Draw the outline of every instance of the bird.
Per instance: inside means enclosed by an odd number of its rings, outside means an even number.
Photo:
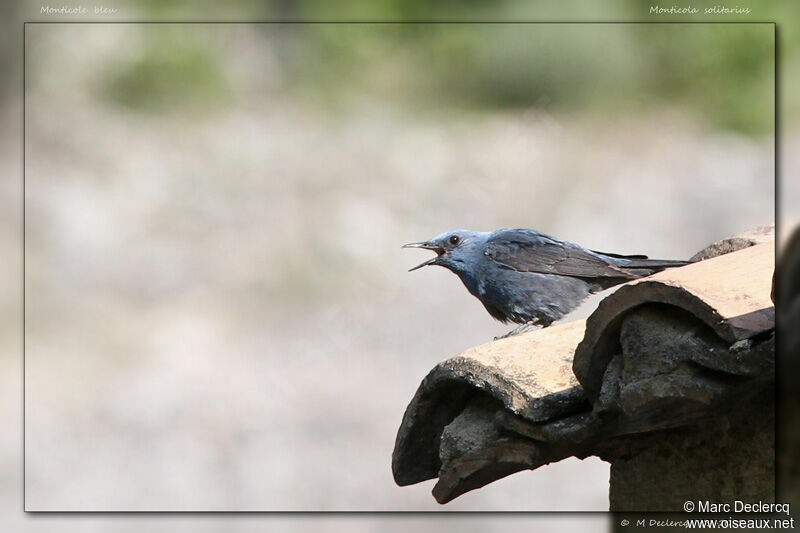
[[[470,293],[480,301],[491,316],[503,323],[510,322],[521,325],[502,337],[514,335],[533,328],[547,327],[574,309],[591,294],[629,281],[654,274],[668,268],[685,266],[691,261],[650,259],[644,255],[624,255],[596,251],[531,229],[519,228],[504,228],[489,233],[462,229],[451,230],[425,241],[406,244],[402,248],[419,248],[434,251],[436,256],[410,269],[409,272],[428,266],[441,266],[456,274]]]

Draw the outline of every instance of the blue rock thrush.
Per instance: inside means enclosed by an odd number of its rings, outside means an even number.
[[[523,325],[508,334],[512,335],[534,326],[546,327],[574,309],[591,294],[628,281],[653,274],[666,268],[686,265],[689,261],[648,259],[645,255],[621,255],[590,250],[579,245],[552,237],[530,229],[509,228],[490,232],[479,232],[459,229],[447,232],[424,242],[406,244],[403,248],[421,248],[435,251],[437,256],[411,269],[411,271],[430,265],[442,266],[457,274],[470,293],[479,299],[491,316],[504,323],[511,322]]]

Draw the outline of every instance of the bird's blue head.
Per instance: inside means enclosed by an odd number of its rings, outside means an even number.
[[[425,266],[432,265],[442,266],[458,274],[468,272],[481,255],[488,233],[459,229],[443,233],[427,241],[407,244],[402,247],[407,248],[421,248],[435,251],[438,255],[409,270],[413,271]]]

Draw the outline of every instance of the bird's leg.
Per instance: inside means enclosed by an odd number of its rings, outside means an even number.
[[[538,329],[544,326],[536,320],[531,320],[521,325],[504,335],[495,337],[494,340],[502,339],[517,335],[534,329]]]

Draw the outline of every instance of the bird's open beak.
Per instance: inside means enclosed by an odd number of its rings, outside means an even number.
[[[437,264],[438,259],[445,253],[445,250],[426,241],[425,242],[411,243],[403,245],[402,248],[420,248],[435,251],[437,254],[437,256],[430,259],[410,269],[409,268],[409,272],[413,271],[428,265]]]

